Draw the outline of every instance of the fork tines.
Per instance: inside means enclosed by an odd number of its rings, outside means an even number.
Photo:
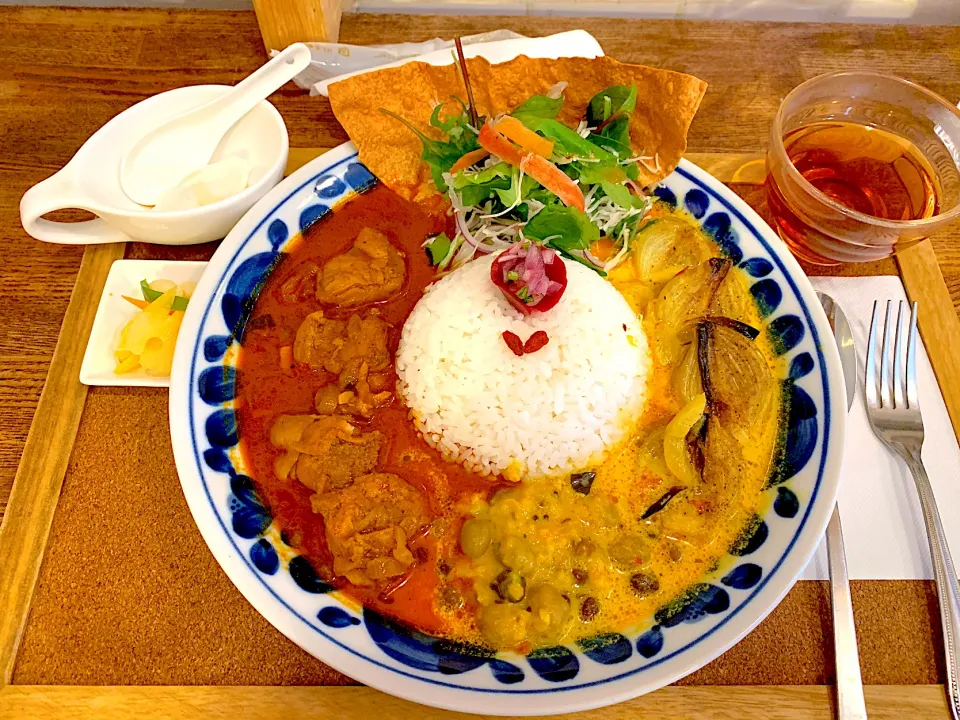
[[[899,301],[895,323],[893,301],[887,300],[885,318],[882,329],[882,339],[878,338],[881,312],[879,301],[875,301],[868,342],[866,361],[865,393],[868,407],[872,409],[902,409],[919,410],[919,398],[917,390],[916,373],[917,302],[911,304],[908,331],[904,332],[905,301]],[[877,374],[877,355],[878,351],[880,355],[879,378]],[[906,368],[904,373],[904,354]]]

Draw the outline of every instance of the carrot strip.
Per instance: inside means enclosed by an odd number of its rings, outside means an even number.
[[[503,135],[495,129],[491,123],[487,122],[481,128],[478,139],[480,145],[509,164],[517,166],[546,188],[558,196],[565,205],[574,207],[583,212],[585,208],[585,199],[579,187],[553,163],[541,156],[530,152],[522,152]]]
[[[574,207],[582,212],[585,212],[585,198],[579,186],[553,163],[538,155],[530,153],[526,155],[520,165],[520,169],[536,180],[547,189],[556,194],[565,205]]]
[[[482,126],[479,133],[478,141],[481,146],[504,161],[510,164],[518,167],[526,154],[520,152],[508,139],[494,129],[493,125],[489,121]]]
[[[516,118],[506,115],[493,125],[496,130],[509,139],[515,142],[526,151],[548,158],[553,154],[554,142],[539,135],[526,127]]]
[[[125,300],[129,302],[138,308],[142,310],[146,309],[150,304],[150,302],[134,298],[124,295],[120,296]]]
[[[490,154],[487,150],[482,148],[465,153],[453,166],[450,171],[452,176],[463,170],[475,164],[486,157]]]

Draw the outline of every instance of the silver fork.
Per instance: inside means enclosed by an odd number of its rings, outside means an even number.
[[[903,332],[905,303],[901,300],[895,321],[892,301],[887,301],[885,321],[882,330],[882,345],[878,348],[880,316],[880,305],[875,302],[868,343],[865,383],[867,412],[871,426],[878,438],[900,455],[912,472],[921,504],[934,569],[945,647],[948,701],[953,720],[960,720],[960,690],[958,672],[958,653],[960,649],[960,587],[930,483],[921,458],[924,435],[916,377],[917,303],[912,303],[907,334]],[[880,356],[879,378],[877,374],[877,352]]]

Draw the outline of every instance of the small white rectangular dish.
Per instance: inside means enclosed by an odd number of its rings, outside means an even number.
[[[181,284],[189,281],[198,282],[208,263],[200,261],[118,260],[111,266],[100,301],[80,371],[80,381],[87,385],[153,387],[169,387],[170,376],[150,376],[141,368],[131,373],[115,374],[116,361],[114,354],[123,328],[139,310],[121,297],[125,295],[134,298],[141,298],[140,282],[145,279],[149,282],[163,278]]]

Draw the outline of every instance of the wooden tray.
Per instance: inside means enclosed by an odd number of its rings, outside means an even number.
[[[166,427],[166,392],[141,389],[96,389],[87,405],[87,388],[78,382],[79,367],[100,292],[111,263],[125,254],[122,245],[87,248],[0,531],[0,718],[87,714],[106,708],[119,717],[210,717],[292,712],[299,716],[370,718],[375,710],[385,717],[434,718],[454,716],[358,687],[248,687],[262,685],[337,685],[350,681],[297,649],[257,615],[217,567],[192,524],[176,480]],[[593,714],[596,718],[752,716],[802,718],[832,717],[832,640],[825,583],[801,582],[761,626],[725,655],[673,687]],[[871,717],[948,717],[943,689],[943,663],[935,593],[930,582],[854,582],[867,701]],[[888,261],[841,268],[843,274],[895,274],[899,270],[909,296],[921,303],[921,330],[956,430],[960,416],[959,367],[949,347],[960,347],[960,325],[929,242]],[[692,154],[690,159],[724,181],[762,212],[762,159],[747,155]],[[178,249],[131,245],[127,256],[207,258],[213,247]],[[292,150],[288,173],[319,154],[322,149]],[[43,563],[65,476],[67,481],[47,563]],[[220,615],[202,615],[213,606]],[[139,470],[156,466],[155,475]]]

